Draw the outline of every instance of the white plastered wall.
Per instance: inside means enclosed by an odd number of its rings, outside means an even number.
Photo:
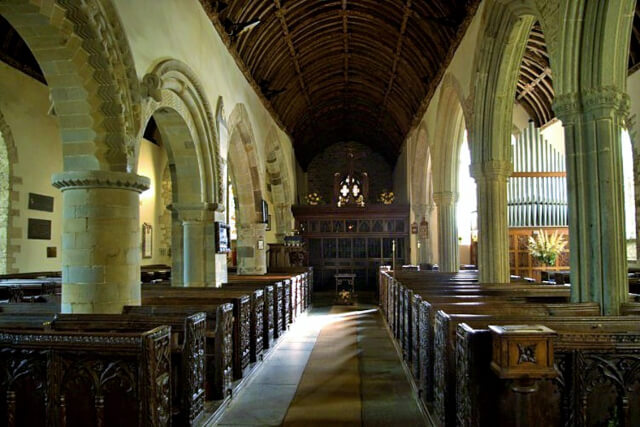
[[[14,269],[18,272],[47,271],[60,270],[62,199],[60,191],[51,186],[51,174],[62,171],[62,145],[56,117],[48,114],[50,106],[48,87],[38,81],[0,62],[0,109],[11,131],[16,148],[18,162],[12,164],[15,179],[12,191],[13,230],[9,231],[10,237],[9,242],[10,254],[15,257]],[[28,225],[28,218],[51,220],[51,240],[43,240],[27,239]],[[29,192],[54,197],[54,212],[48,212],[28,209]],[[47,247],[57,247],[57,257],[47,258]]]
[[[257,161],[261,175],[262,195],[267,195],[265,166],[266,162],[265,143],[269,132],[276,123],[240,70],[197,0],[138,0],[134,2],[127,0],[113,0],[123,24],[132,52],[138,77],[141,78],[161,60],[170,58],[184,62],[195,72],[203,86],[211,105],[215,106],[219,97],[224,100],[226,119],[237,104],[243,104],[247,110],[257,149]],[[292,194],[295,194],[295,158],[289,138],[282,130],[278,129],[278,136],[291,178]],[[275,224],[272,224],[272,231],[266,233],[267,242],[275,242]],[[227,161],[227,147],[220,147],[221,156]],[[217,214],[215,219],[224,220],[224,214]],[[272,213],[274,207],[269,206]]]

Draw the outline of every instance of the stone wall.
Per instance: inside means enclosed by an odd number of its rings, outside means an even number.
[[[369,198],[368,203],[377,203],[377,197],[384,190],[393,190],[393,183],[391,167],[383,157],[362,144],[354,142],[332,144],[312,160],[307,171],[307,187],[309,192],[318,192],[325,203],[330,203],[333,197],[334,185],[334,172],[344,173],[348,168],[347,152],[351,149],[355,154],[354,168],[355,172],[367,172],[369,176]]]

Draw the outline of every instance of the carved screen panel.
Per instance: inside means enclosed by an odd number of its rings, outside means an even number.
[[[351,246],[352,242],[351,239],[339,239],[338,242],[338,258],[350,258],[352,257],[352,253]]]
[[[364,238],[354,238],[353,241],[353,257],[356,258],[366,258],[367,256],[367,252],[366,239]]]
[[[379,238],[369,238],[368,241],[368,257],[371,258],[380,258],[381,256],[381,243]]]

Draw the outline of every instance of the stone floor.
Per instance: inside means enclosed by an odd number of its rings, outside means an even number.
[[[403,368],[382,318],[376,307],[371,305],[337,306],[318,306],[317,302],[307,316],[301,317],[265,361],[250,381],[231,402],[217,424],[221,426],[304,426],[323,425],[408,426],[425,425],[426,421],[419,409]]]

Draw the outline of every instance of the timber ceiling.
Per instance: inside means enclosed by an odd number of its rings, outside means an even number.
[[[550,64],[543,33],[540,24],[536,22],[530,32],[527,44],[520,67],[520,73],[518,79],[516,91],[516,99],[534,121],[537,127],[545,125],[555,117],[552,107],[554,92]]]
[[[530,33],[520,70],[516,92],[516,99],[538,126],[543,126],[555,118],[555,114],[552,109],[552,104],[554,97],[553,80],[550,64],[543,33],[540,24],[535,23]],[[640,69],[640,0],[636,5],[631,36],[629,59],[629,75]]]
[[[633,31],[631,35],[631,40],[629,62],[629,74],[633,73],[640,68],[640,2],[636,2],[636,6],[633,23]]]
[[[313,157],[327,146],[337,142],[354,141],[364,143],[385,156],[393,164],[409,131],[423,113],[477,8],[479,0],[439,0],[423,1],[401,0],[233,0],[221,1],[201,0],[213,23],[248,78],[262,94],[292,138],[298,160],[305,170]],[[255,27],[249,26],[259,20]]]

